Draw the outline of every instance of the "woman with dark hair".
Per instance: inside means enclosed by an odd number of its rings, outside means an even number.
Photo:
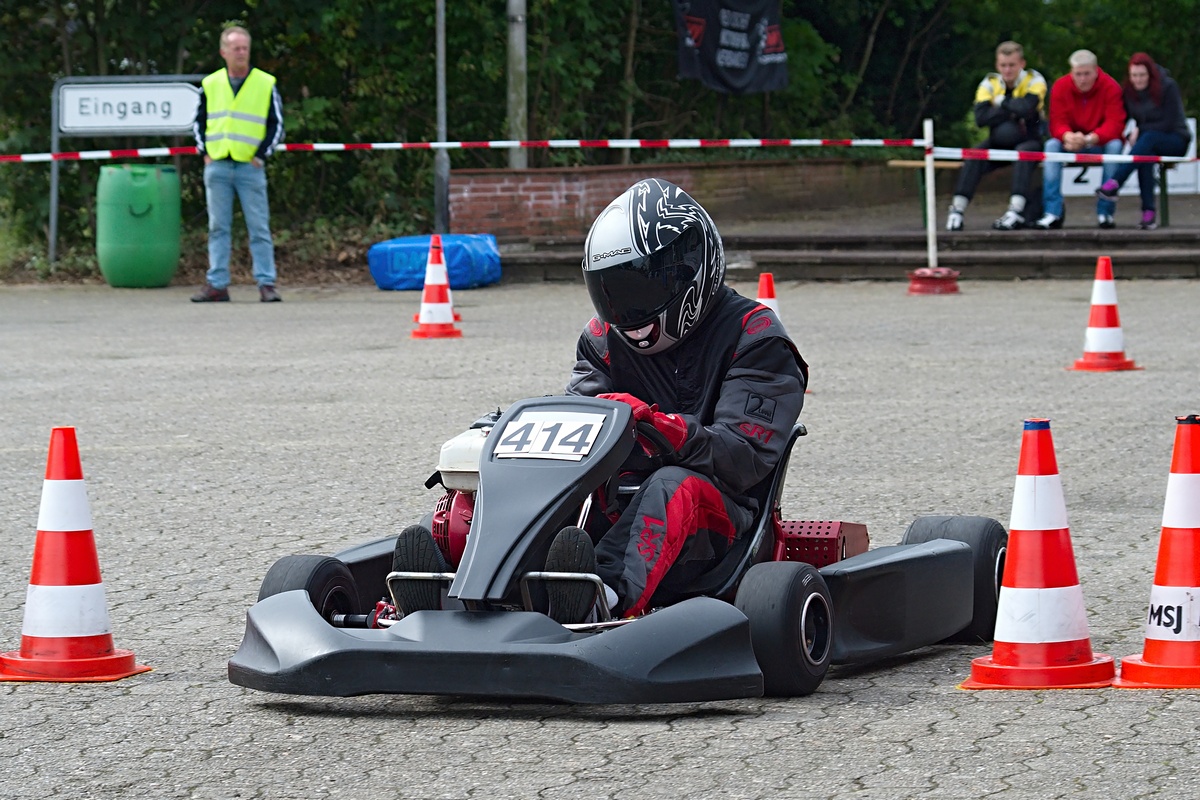
[[[1186,154],[1191,137],[1187,124],[1178,84],[1147,53],[1139,52],[1131,57],[1123,87],[1124,103],[1128,116],[1136,125],[1129,137],[1133,155],[1181,156]],[[1119,189],[1136,168],[1138,175],[1142,206],[1142,217],[1139,227],[1143,229],[1157,228],[1154,163],[1119,164],[1112,179],[1106,181],[1096,192],[1099,197],[1114,201],[1118,199]]]

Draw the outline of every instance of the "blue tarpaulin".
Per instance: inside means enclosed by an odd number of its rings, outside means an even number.
[[[491,234],[442,234],[441,240],[451,290],[469,289],[498,282],[501,276],[500,255],[495,237]],[[419,290],[423,288],[431,235],[398,238],[374,244],[368,251],[369,270],[379,289],[386,290]]]

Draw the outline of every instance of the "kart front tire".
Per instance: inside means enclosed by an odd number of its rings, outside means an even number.
[[[277,560],[268,571],[260,587],[259,600],[281,593],[301,589],[306,591],[314,607],[325,620],[330,621],[333,614],[355,614],[355,604],[358,593],[354,579],[346,564],[334,557],[317,555],[290,555]]]
[[[994,519],[978,516],[932,515],[917,518],[906,531],[901,544],[919,544],[938,539],[946,539],[966,543],[971,546],[973,563],[973,612],[971,621],[965,628],[945,640],[963,643],[991,642],[994,637],[1001,581],[1003,574],[1008,535],[1003,525]]]
[[[815,567],[805,563],[784,561],[760,563],[752,567],[741,581],[734,604],[749,620],[753,650],[764,679],[766,696],[805,696],[814,692],[824,679],[831,661],[833,634],[833,606],[829,591],[823,578]]]

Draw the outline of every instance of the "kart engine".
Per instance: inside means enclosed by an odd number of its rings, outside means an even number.
[[[431,527],[434,540],[446,560],[452,569],[457,569],[464,553],[473,515],[474,503],[474,493],[450,489],[438,502],[434,512]]]
[[[474,496],[479,487],[479,466],[482,450],[487,436],[499,415],[499,409],[496,414],[484,417],[467,430],[444,443],[439,456],[438,470],[434,478],[448,490],[436,505],[431,525],[434,540],[452,569],[457,569],[463,556],[474,510]]]

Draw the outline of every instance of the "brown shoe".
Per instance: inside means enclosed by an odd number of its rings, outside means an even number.
[[[278,293],[273,285],[263,285],[259,287],[260,295],[260,302],[281,302],[282,298]]]
[[[199,292],[191,297],[191,302],[228,302],[230,298],[227,288],[218,289],[207,283]]]

